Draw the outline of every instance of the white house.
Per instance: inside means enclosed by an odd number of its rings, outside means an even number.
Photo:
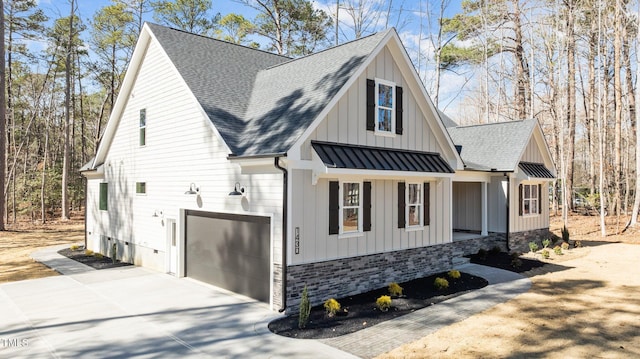
[[[153,24],[145,24],[95,159],[81,170],[87,179],[87,248],[110,255],[114,247],[119,259],[180,276],[188,276],[269,303],[274,310],[295,307],[305,284],[314,303],[449,269],[457,257],[497,245],[515,248],[549,231],[547,181],[554,176],[551,158],[538,123],[534,120],[479,126],[446,128],[419,79],[394,28],[302,58],[293,59]]]

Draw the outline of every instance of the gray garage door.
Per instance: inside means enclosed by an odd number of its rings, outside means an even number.
[[[186,249],[185,254],[186,276],[224,288],[256,299],[265,302],[269,302],[270,262],[270,218],[264,217],[195,211],[186,211]]]

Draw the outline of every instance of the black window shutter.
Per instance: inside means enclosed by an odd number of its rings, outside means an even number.
[[[396,134],[401,135],[402,135],[403,131],[403,91],[402,87],[397,86],[396,89],[396,122],[395,126]]]
[[[542,212],[542,184],[538,184],[538,214],[541,214]]]
[[[339,182],[335,181],[330,181],[329,184],[329,234],[339,234]]]
[[[406,228],[405,209],[406,205],[405,198],[405,183],[403,182],[399,182],[398,185],[398,228]]]
[[[366,97],[367,101],[366,108],[366,129],[369,131],[375,131],[375,81],[371,79],[367,79]]]
[[[371,231],[371,182],[363,182],[363,231]]]
[[[428,183],[424,183],[424,201],[423,205],[424,211],[424,225],[427,226],[430,224],[430,205],[429,207],[430,199],[430,184]]]
[[[523,194],[524,196],[523,189],[523,184],[520,184],[519,187],[519,197],[518,195],[519,201],[519,215],[522,216],[523,214]]]

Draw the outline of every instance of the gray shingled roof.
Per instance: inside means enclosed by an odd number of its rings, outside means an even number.
[[[287,151],[343,86],[390,30],[373,35],[295,60],[261,51],[149,23],[151,30],[235,156],[240,156],[283,153]]]
[[[536,119],[524,120],[478,125],[447,128],[452,140],[456,146],[462,146],[460,155],[467,169],[483,170],[512,171],[517,168],[520,157],[528,143],[529,139],[536,124]]]

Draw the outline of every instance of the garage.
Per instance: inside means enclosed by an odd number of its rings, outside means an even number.
[[[186,210],[185,215],[185,275],[192,278],[238,293],[245,295],[263,302],[269,302],[270,282],[270,244],[271,230],[269,217]]]

